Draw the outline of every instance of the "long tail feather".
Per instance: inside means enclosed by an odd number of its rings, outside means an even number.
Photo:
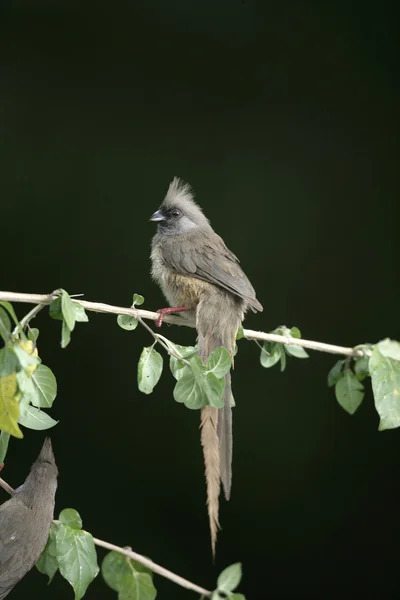
[[[217,534],[219,527],[219,504],[220,482],[220,445],[217,432],[218,424],[218,409],[207,406],[201,410],[201,442],[203,449],[207,490],[207,503],[211,536],[211,542],[213,558],[215,558],[215,553]]]
[[[220,476],[222,483],[226,500],[229,500],[230,496],[232,480],[232,448],[233,444],[232,425],[231,391],[231,381],[230,372],[225,376],[224,403],[224,408],[220,409],[218,416],[218,430],[220,458]]]

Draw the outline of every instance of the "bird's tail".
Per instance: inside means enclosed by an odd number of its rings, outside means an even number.
[[[212,553],[215,557],[216,538],[219,527],[219,497],[221,480],[223,485],[225,496],[228,501],[230,495],[232,475],[232,440],[231,383],[230,372],[225,377],[225,386],[223,394],[224,407],[219,409],[209,406],[204,407],[201,412],[201,441],[203,449],[207,490],[207,501],[211,538]],[[240,318],[227,320],[222,329],[210,319],[210,300],[207,304],[207,318],[202,318],[201,307],[197,314],[198,346],[200,358],[205,362],[214,349],[223,346],[233,355],[236,333],[240,323]],[[221,312],[218,306],[218,319],[221,320]]]

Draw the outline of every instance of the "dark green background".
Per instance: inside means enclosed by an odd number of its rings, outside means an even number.
[[[149,275],[149,246],[155,227],[147,220],[160,203],[172,176],[180,175],[193,185],[199,202],[229,247],[238,254],[264,308],[262,315],[248,316],[246,327],[268,331],[281,324],[299,326],[305,338],[347,345],[400,336],[398,316],[398,135],[399,85],[396,58],[394,3],[314,2],[277,3],[229,0],[158,1],[107,4],[4,2],[0,7],[1,288],[21,292],[48,292],[60,286],[89,300],[129,306],[133,292],[144,294],[149,310],[166,304]],[[308,361],[290,360],[286,373],[261,369],[257,345],[241,340],[233,381],[237,406],[234,413],[234,472],[232,501],[221,503],[221,523],[216,566],[211,561],[198,416],[172,400],[173,379],[167,369],[151,397],[137,392],[136,365],[142,346],[152,343],[147,331],[123,332],[113,316],[90,314],[90,324],[78,324],[68,349],[60,350],[60,325],[42,313],[35,323],[41,330],[39,353],[58,378],[59,394],[51,414],[61,422],[51,433],[60,471],[57,510],[74,506],[82,515],[85,528],[102,539],[130,546],[170,569],[206,587],[213,587],[219,571],[234,561],[244,562],[243,591],[249,599],[262,594],[273,598],[299,594],[353,598],[365,590],[384,598],[399,594],[400,431],[380,432],[369,384],[363,406],[352,418],[338,406],[325,378],[336,357],[313,352]],[[44,434],[27,431],[24,440],[11,443],[4,476],[12,485],[20,484],[39,450]],[[34,571],[16,588],[12,597],[72,598],[72,591],[59,576],[48,590],[44,578]],[[194,595],[158,577],[159,598],[188,598]],[[87,600],[116,597],[99,578],[88,590]],[[177,342],[193,343],[193,331],[168,327],[163,332]],[[19,304],[17,311],[21,317],[29,308]]]

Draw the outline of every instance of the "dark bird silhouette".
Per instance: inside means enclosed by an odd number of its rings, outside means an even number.
[[[53,516],[58,472],[50,439],[46,438],[40,453],[23,485],[16,489],[12,498],[7,501],[0,506],[0,600],[6,597],[12,589],[26,574],[35,565],[46,545]]]
[[[158,223],[158,231],[152,241],[152,276],[160,286],[171,307],[159,310],[160,318],[156,324],[160,327],[164,315],[178,312],[196,321],[199,354],[204,362],[215,348],[223,346],[231,353],[232,362],[237,332],[247,310],[262,311],[263,308],[256,298],[255,291],[239,264],[239,260],[226,246],[222,239],[216,234],[199,206],[195,203],[191,187],[175,177],[159,210],[152,215],[151,220]],[[207,406],[201,410],[201,439],[204,457],[207,488],[207,501],[211,535],[212,551],[214,556],[218,527],[220,481],[222,481],[226,499],[230,497],[232,474],[232,416],[231,409],[232,397],[230,372],[225,376],[224,409]]]

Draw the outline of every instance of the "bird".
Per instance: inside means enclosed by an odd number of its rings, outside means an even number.
[[[198,353],[204,363],[215,348],[225,347],[230,354],[233,368],[233,358],[237,333],[247,310],[259,313],[264,309],[257,299],[255,291],[240,265],[239,260],[227,247],[221,237],[215,233],[209,221],[194,199],[194,193],[190,185],[178,177],[174,177],[159,209],[149,219],[157,224],[157,232],[152,239],[151,258],[151,276],[160,287],[170,306],[157,311],[159,315],[156,326],[160,327],[166,314],[180,313],[181,318],[196,322]],[[230,371],[225,377],[225,385],[223,395],[224,406],[220,409],[208,405],[201,409],[201,442],[204,456],[208,512],[212,552],[214,559],[219,526],[219,498],[221,481],[226,499],[230,499],[232,476],[232,400]]]
[[[50,439],[46,438],[38,457],[32,466],[30,472],[25,481],[20,487],[16,489],[11,499],[3,503],[0,507],[0,600],[6,597],[13,588],[30,570],[38,560],[46,545],[53,516],[54,510],[58,471],[55,460]]]

